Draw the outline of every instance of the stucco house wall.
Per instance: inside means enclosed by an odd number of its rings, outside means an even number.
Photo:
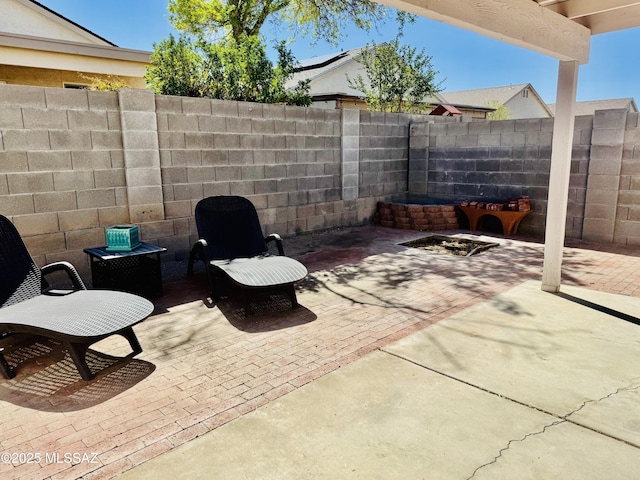
[[[540,99],[536,93],[529,88],[524,88],[519,92],[504,103],[504,106],[508,108],[510,113],[510,119],[544,118],[549,117],[549,110],[545,107],[544,102]]]
[[[88,85],[92,83],[91,77],[107,78],[117,77],[127,83],[130,87],[145,88],[144,76],[150,57],[150,52],[119,48],[110,42],[31,0],[3,0],[0,22],[0,83],[31,85],[58,87]]]

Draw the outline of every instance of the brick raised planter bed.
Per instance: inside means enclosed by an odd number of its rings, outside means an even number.
[[[459,228],[459,223],[455,205],[427,205],[379,202],[378,201],[376,213],[374,215],[374,223],[378,224],[385,227],[416,230],[421,231],[455,230]]]

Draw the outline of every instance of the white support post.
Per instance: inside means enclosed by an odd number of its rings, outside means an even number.
[[[556,102],[556,113],[554,122],[549,185],[547,208],[542,286],[542,290],[550,292],[559,292],[561,279],[561,270],[566,223],[571,159],[575,118],[575,111],[578,71],[579,65],[578,61],[560,61],[559,66],[557,95]]]

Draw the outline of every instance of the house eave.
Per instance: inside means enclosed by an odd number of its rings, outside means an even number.
[[[127,61],[139,63],[149,63],[151,52],[137,50],[125,49],[119,47],[104,45],[96,45],[53,39],[46,39],[37,37],[0,32],[0,46],[47,52],[60,53],[102,58],[114,60]]]

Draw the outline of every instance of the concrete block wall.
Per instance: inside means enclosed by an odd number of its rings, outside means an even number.
[[[356,109],[342,109],[342,169],[343,175],[342,194],[342,198],[349,201],[357,199],[359,195],[360,155],[360,110]]]
[[[424,121],[425,116],[417,115],[360,111],[359,148],[360,152],[359,171],[359,181],[360,197],[397,197],[406,194],[408,187],[409,142],[409,129],[412,122],[417,121]]]
[[[276,232],[287,235],[371,221],[378,201],[392,201],[407,194],[451,201],[504,199],[529,194],[534,211],[520,226],[519,232],[541,236],[544,232],[553,119],[491,121],[345,110],[330,110],[163,96],[142,90],[102,92],[8,85],[0,85],[0,213],[13,220],[38,264],[67,259],[88,272],[88,261],[82,249],[105,243],[105,227],[120,223],[139,223],[143,240],[168,247],[170,257],[185,258],[197,235],[193,219],[194,204],[208,195],[235,194],[249,197],[257,207],[266,234]],[[640,127],[639,115],[609,111],[576,119],[566,236],[595,241],[635,244],[640,242]]]
[[[256,206],[266,234],[276,232],[286,235],[366,222],[372,218],[377,202],[407,188],[399,179],[407,174],[398,159],[406,160],[408,116],[384,115],[372,122],[386,140],[381,145],[368,138],[364,155],[361,149],[361,112],[317,109],[153,95],[151,91],[128,89],[108,93],[0,84],[0,212],[15,222],[39,265],[61,259],[73,261],[86,275],[89,266],[83,248],[105,244],[105,227],[120,223],[138,223],[142,240],[169,248],[169,257],[185,258],[197,236],[192,214],[197,202],[208,195],[235,194],[249,197]],[[376,190],[370,181],[361,189],[361,170],[386,172],[382,180],[392,186]],[[386,146],[391,150],[389,155],[382,154]]]
[[[10,218],[24,237],[27,247],[38,263],[42,264],[65,259],[86,268],[88,264],[82,248],[105,243],[104,227],[129,221],[128,197],[118,97],[118,93],[6,85],[0,85],[0,213]]]
[[[617,208],[615,216],[616,220],[613,239],[615,243],[634,245],[640,245],[640,113],[628,113],[624,133],[624,142],[620,170],[619,186],[617,202]]]
[[[411,164],[409,194],[415,197],[421,194],[431,198],[459,202],[463,200],[489,201],[504,200],[528,195],[531,199],[533,212],[520,225],[519,232],[539,236],[544,233],[551,152],[553,119],[523,119],[499,121],[474,121],[432,124],[413,124],[411,128]],[[577,118],[574,146],[572,157],[572,174],[567,225],[568,236],[580,238],[585,200],[586,184],[591,136],[591,117]]]
[[[159,146],[166,218],[176,220],[182,219],[188,222],[189,243],[195,240],[197,234],[192,218],[195,206],[200,199],[213,195],[243,195],[255,204],[266,233],[276,232],[286,235],[338,226],[344,223],[344,207],[342,197],[341,111],[187,98],[158,96],[156,100],[157,106]]]
[[[579,116],[575,118],[571,166],[569,184],[566,227],[565,234],[566,238],[579,239],[583,239],[584,222],[587,192],[589,177],[589,166],[591,159],[591,144],[593,133],[593,116]],[[536,230],[544,232],[544,224]]]

